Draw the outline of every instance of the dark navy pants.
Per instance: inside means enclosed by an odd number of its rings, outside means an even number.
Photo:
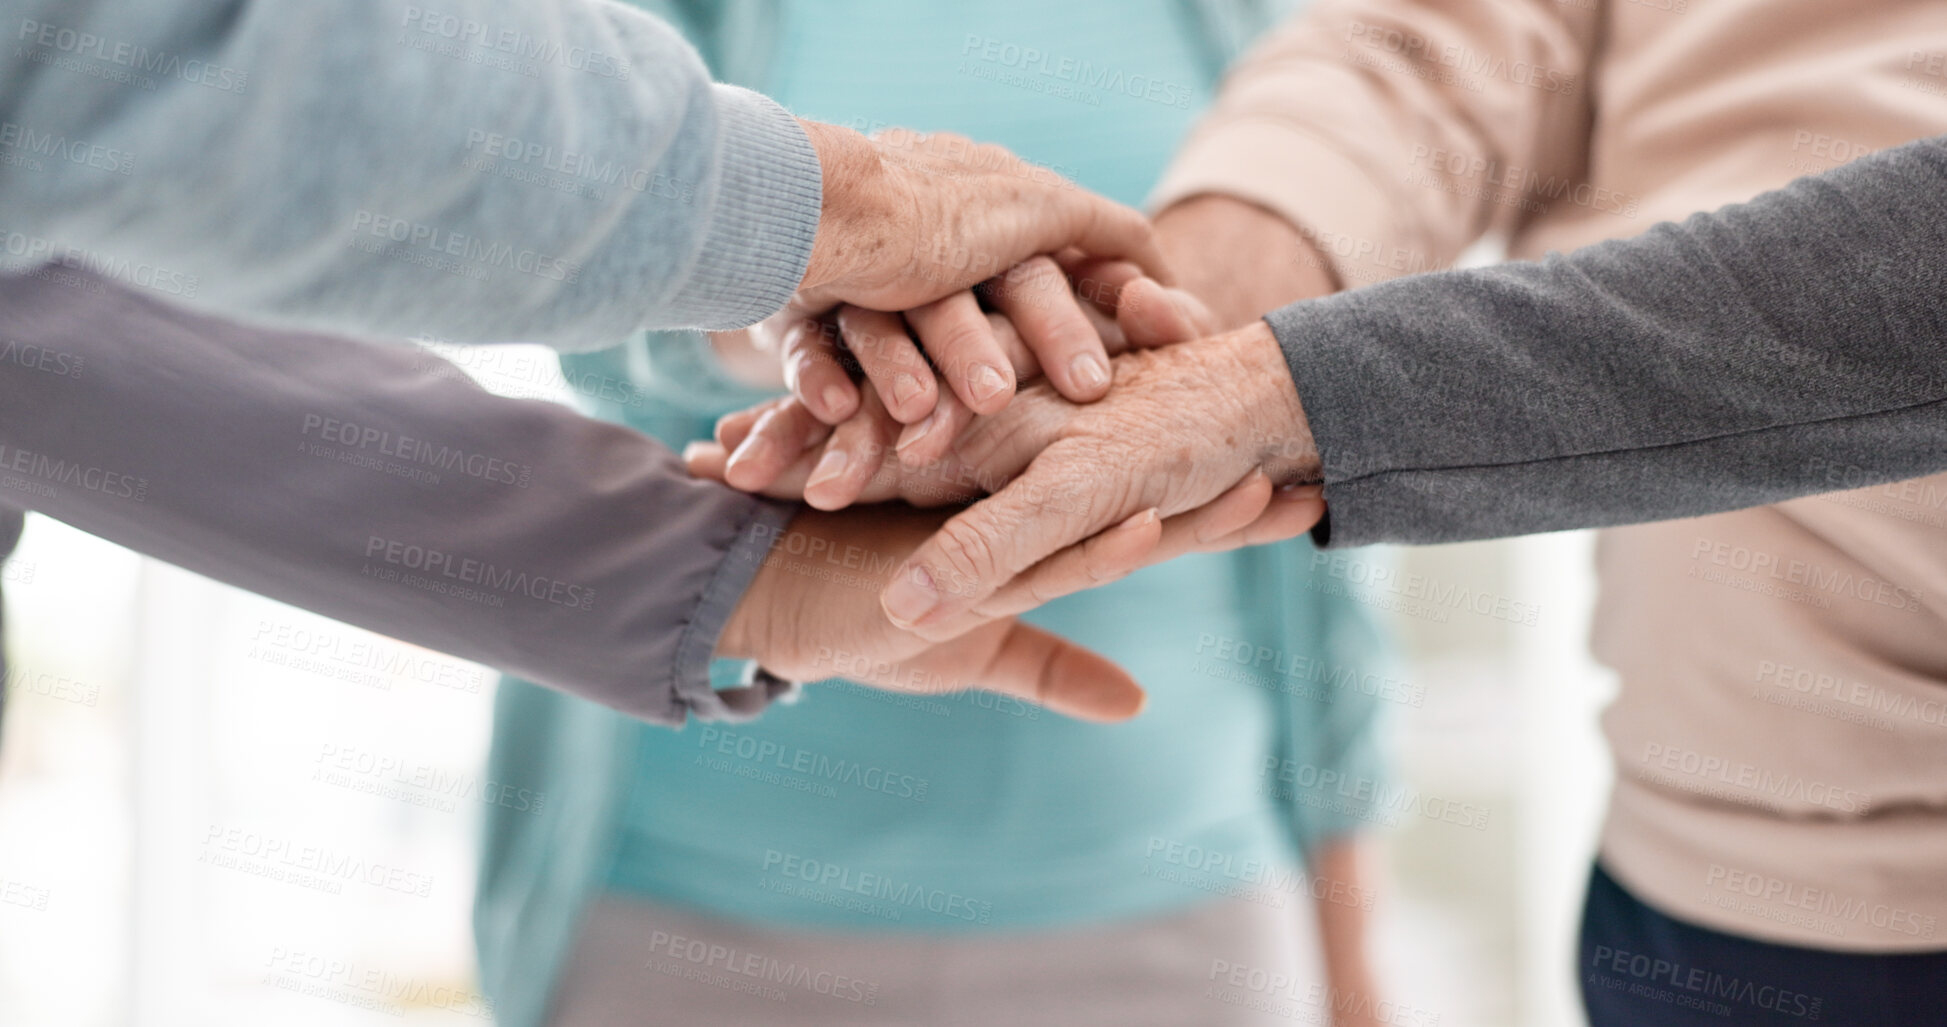
[[[1672,919],[1637,900],[1598,865],[1593,872],[1584,913],[1577,974],[1592,1027],[1769,1027],[1815,1023],[1854,1027],[1933,1027],[1947,1024],[1947,952],[1878,955],[1827,951],[1750,940]]]

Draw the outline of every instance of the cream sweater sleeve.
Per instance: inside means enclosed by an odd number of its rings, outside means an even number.
[[[1305,232],[1347,288],[1446,265],[1481,234],[1518,225],[1524,213],[1524,183],[1575,181],[1587,149],[1589,98],[1585,73],[1594,54],[1595,10],[1558,0],[1323,0],[1270,35],[1230,70],[1218,100],[1186,141],[1150,200],[1156,209],[1200,193],[1233,195],[1276,211]]]

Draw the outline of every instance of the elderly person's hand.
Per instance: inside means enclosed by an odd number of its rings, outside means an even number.
[[[1037,561],[1151,506],[1170,516],[1197,509],[1260,469],[1282,484],[1318,481],[1319,462],[1284,356],[1268,327],[1261,322],[1236,331],[1167,348],[1132,351],[1116,358],[1116,382],[1107,398],[1089,405],[1074,405],[1041,383],[1027,388],[1002,413],[976,420],[945,461],[915,469],[881,460],[857,497],[868,500],[896,497],[942,502],[987,490],[994,494],[949,520],[909,558],[884,597],[892,622],[928,633],[938,624],[973,606]],[[734,423],[716,445],[696,445],[686,454],[693,472],[731,481],[725,446],[738,447]],[[801,455],[764,468],[777,471],[762,488],[773,493],[814,492]],[[786,403],[744,426],[752,433],[817,423]],[[1289,537],[1314,524],[1322,508],[1296,529],[1286,519],[1280,529],[1234,538],[1238,545]]]
[[[980,415],[1002,409],[1020,381],[1045,374],[1062,394],[1080,403],[1099,399],[1109,386],[1108,357],[1121,347],[1112,321],[1076,297],[1070,271],[1094,265],[1073,251],[1056,257],[1035,256],[974,287],[897,314],[850,304],[823,310],[796,300],[787,310],[748,331],[757,346],[776,351],[790,389],[825,423],[839,424],[860,410],[861,394],[853,379],[861,377],[893,420],[901,425],[917,425],[949,408]]]
[[[1273,519],[1316,519],[1318,503],[1274,502],[1270,481],[1261,474],[1247,477],[1214,502],[1192,513],[1161,521],[1154,510],[1139,511],[1104,533],[1054,555],[960,613],[933,619],[925,636],[893,626],[881,611],[879,596],[895,568],[945,520],[944,515],[891,506],[836,514],[808,511],[796,516],[776,540],[718,641],[718,656],[755,659],[773,675],[808,681],[841,676],[893,691],[944,692],[973,687],[1011,694],[1071,716],[1113,721],[1134,715],[1142,705],[1141,689],[1126,673],[1098,655],[1018,621],[1014,615],[1061,595],[1106,583],[1145,565],[1262,527]]]
[[[833,511],[857,502],[896,498],[922,507],[983,495],[1018,468],[966,468],[953,457],[953,445],[977,413],[950,393],[941,396],[933,412],[916,423],[904,423],[888,409],[879,392],[868,390],[852,413],[834,428],[799,395],[764,403],[721,419],[716,436],[727,460],[711,455],[716,447],[701,446],[699,469],[744,490],[805,500],[815,507]],[[1127,262],[1083,262],[1073,267],[1056,295],[1037,306],[1073,312],[1108,355],[1130,348],[1166,345],[1215,333],[1218,318],[1190,293],[1161,286]],[[1042,375],[1042,362],[1014,327],[1028,315],[1018,313],[986,315],[1018,377],[1027,381]],[[724,347],[725,335],[716,336],[720,359],[760,368],[766,360],[742,346]],[[1050,378],[1055,390],[1070,400],[1086,402],[1100,397],[1078,396]],[[860,338],[849,335],[847,345],[860,346]],[[754,385],[776,384],[749,376]]]
[[[1076,373],[1062,374],[1069,361],[1203,337],[1251,323],[1268,310],[1336,290],[1331,266],[1294,226],[1266,208],[1228,196],[1198,195],[1166,208],[1155,220],[1158,243],[1184,280],[1182,289],[1164,289],[1127,262],[1086,260],[1067,253],[1061,266],[1044,255],[1010,270],[1006,275],[905,317],[845,308],[835,317],[780,316],[749,333],[760,349],[782,354],[785,376],[800,404],[771,404],[725,420],[735,453],[725,473],[730,484],[752,491],[776,491],[780,479],[822,510],[886,494],[866,485],[895,454],[905,469],[898,497],[927,505],[968,495],[966,488],[914,478],[951,479],[958,469],[947,458],[950,445],[974,418],[1003,404],[992,397],[974,407],[958,396],[965,386],[942,394],[934,388],[926,357],[997,346],[1021,382],[1045,372],[1059,393],[1076,402],[1094,401],[1105,391]],[[720,355],[772,373],[751,381],[777,387],[778,358],[767,353],[748,358],[727,334],[718,337]],[[823,442],[811,475],[790,473],[805,448]],[[860,370],[877,394],[861,397],[851,378]],[[761,416],[759,431],[743,430]],[[838,426],[828,436],[818,425]]]
[[[691,470],[744,489],[806,500],[823,510],[895,498],[926,507],[1002,491],[1037,454],[1030,439],[1089,434],[1088,424],[1041,386],[1000,417],[976,419],[968,408],[945,397],[936,412],[917,425],[902,424],[870,393],[834,431],[799,398],[779,400],[728,416],[718,426],[717,443],[691,447]],[[1265,209],[1228,197],[1202,196],[1174,205],[1157,218],[1158,234],[1168,253],[1192,272],[1186,290],[1165,288],[1127,264],[1095,262],[1072,285],[1092,302],[1081,304],[1112,354],[1126,345],[1158,346],[1240,325],[1257,338],[1256,351],[1272,356],[1253,383],[1282,383],[1281,396],[1293,392],[1284,361],[1257,314],[1288,302],[1333,291],[1331,268],[1291,225]],[[978,595],[980,578],[1005,573],[1010,545],[1017,561],[1038,531],[1009,532],[999,518],[1020,514],[982,504],[956,520],[935,542],[939,558]],[[1038,532],[1060,523],[1091,523],[1100,505],[1090,481],[1062,481],[1063,461],[1037,461],[1010,501],[1046,513]],[[1282,429],[1255,428],[1256,439],[1229,456],[1268,448],[1268,468],[1309,480],[1316,475],[1316,457],[1293,393],[1290,406],[1296,416]],[[1310,528],[1317,518],[1283,516],[1228,541],[1234,546],[1287,538]],[[925,586],[916,578],[890,595],[909,615]],[[1018,339],[1012,348],[1023,379],[1034,373],[1034,355],[1020,360]],[[1133,406],[1115,405],[1115,415],[1135,424],[1145,419]],[[1225,257],[1238,251],[1263,256],[1243,268]],[[916,563],[928,583],[937,581],[924,553]],[[997,333],[1007,339],[1007,319],[992,316]],[[970,547],[999,562],[979,565]],[[1194,402],[1172,412],[1196,418]],[[969,424],[979,425],[963,444],[955,444]],[[1192,494],[1210,483],[1183,481]],[[1303,502],[1316,493],[1280,493]],[[1273,510],[1303,510],[1286,502]]]
[[[960,136],[892,130],[868,139],[851,130],[806,122],[823,167],[825,212],[800,291],[786,310],[749,334],[758,347],[779,352],[786,380],[817,417],[836,425],[857,411],[861,398],[849,369],[857,367],[901,425],[919,423],[949,396],[975,413],[990,413],[1006,405],[1018,381],[1008,343],[1024,347],[1063,394],[1079,402],[1097,399],[1109,386],[1107,351],[1074,298],[1057,254],[1070,266],[1090,260],[1121,259],[1166,281],[1168,273],[1147,222],[1136,211],[1076,187],[1053,172],[1026,163],[999,146],[976,144]],[[979,296],[965,290],[985,280]]]
[[[1197,509],[1261,467],[1279,485],[1319,481],[1319,460],[1282,351],[1267,325],[1260,323],[1233,332],[1162,349],[1133,351],[1117,358],[1116,380],[1108,398],[1085,406],[1072,404],[1039,385],[1024,392],[1000,415],[981,419],[957,448],[958,460],[978,468],[1026,466],[993,495],[952,518],[910,557],[882,598],[893,623],[922,630],[980,601],[1040,559],[1152,506],[1166,516]]]
[[[1066,265],[1047,255],[1033,257],[978,285],[899,314],[845,304],[829,310],[799,298],[777,315],[741,331],[713,333],[710,340],[720,360],[748,385],[789,388],[822,423],[837,425],[861,412],[865,393],[873,396],[891,423],[924,433],[945,419],[962,424],[977,413],[991,413],[1006,405],[1018,382],[1045,375],[1063,395],[1080,403],[1098,399],[1109,387],[1108,357],[1124,347],[1113,318],[1080,299],[1074,290],[1103,287],[1099,282],[1071,277],[1102,265],[1071,252],[1063,255]],[[1120,277],[1140,275],[1132,263],[1112,262]]]
[[[1168,277],[1148,221],[1139,212],[1082,189],[1053,172],[1027,163],[996,144],[978,144],[961,136],[890,130],[869,138],[849,129],[813,122],[803,122],[822,164],[824,217],[799,291],[807,303],[849,303],[875,310],[909,310],[981,282],[1033,256],[1074,250],[1088,257],[1129,260],[1156,277]]]

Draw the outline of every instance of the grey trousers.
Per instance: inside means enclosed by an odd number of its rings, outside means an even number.
[[[612,895],[593,905],[557,993],[550,1027],[620,1027],[624,1025],[737,1025],[741,1027],[886,1027],[890,1025],[1048,1027],[1258,1027],[1301,1023],[1328,1024],[1313,909],[1303,894],[1279,908],[1228,898],[1204,902],[1166,915],[1081,929],[963,936],[864,934],[751,926]]]

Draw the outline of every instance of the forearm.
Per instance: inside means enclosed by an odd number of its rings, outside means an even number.
[[[1156,214],[1155,223],[1159,243],[1172,260],[1183,287],[1202,300],[1217,318],[1217,329],[1232,329],[1248,323],[1281,306],[1335,292],[1340,287],[1329,260],[1299,229],[1271,209],[1230,196],[1203,194],[1181,201]],[[1249,261],[1237,261],[1236,254],[1251,254]]]
[[[1368,941],[1375,892],[1368,868],[1370,846],[1357,834],[1347,834],[1322,843],[1309,854],[1310,872],[1315,881],[1312,891],[1316,898],[1313,905],[1335,1024],[1367,1023],[1377,1018],[1369,1015],[1381,998],[1370,955]]]
[[[1541,262],[1423,276],[1285,308],[1267,318],[1285,351],[1323,467],[1332,545],[1442,542],[1696,515],[1935,472],[1947,466],[1947,324],[1939,251],[1947,235],[1947,143],[1927,140],[1878,155],[1743,204]]]
[[[59,277],[0,279],[0,309],[7,313],[8,356],[0,362],[0,497],[186,568],[338,619],[513,672],[644,718],[665,722],[729,713],[707,684],[707,666],[721,630],[789,509],[688,478],[666,449],[645,437],[550,404],[492,397],[425,353],[352,340],[263,331],[185,314],[95,279],[64,272]]]
[[[799,123],[757,94],[712,84],[696,54],[662,22],[621,5],[585,0],[510,5],[492,0],[452,0],[429,9],[399,0],[365,0],[329,5],[166,3],[90,4],[37,0],[10,29],[0,118],[25,141],[61,140],[59,152],[13,163],[0,176],[0,204],[21,242],[0,253],[13,270],[68,254],[94,267],[120,268],[173,299],[220,311],[365,334],[425,334],[462,341],[537,340],[570,347],[604,344],[642,327],[746,325],[779,308],[804,277],[821,213],[820,163]],[[156,72],[148,89],[90,73],[124,70],[113,55],[127,51],[210,72],[196,77]],[[63,160],[78,145],[101,160]]]
[[[1202,194],[1224,195],[1263,206],[1304,230],[1344,286],[1354,287],[1449,264],[1470,241],[1519,217],[1521,208],[1499,189],[1482,187],[1480,167],[1520,167],[1548,181],[1576,180],[1582,171],[1589,106],[1584,78],[1599,36],[1595,6],[1532,0],[1320,0],[1270,34],[1230,69],[1217,101],[1178,151],[1151,200],[1159,208]]]

